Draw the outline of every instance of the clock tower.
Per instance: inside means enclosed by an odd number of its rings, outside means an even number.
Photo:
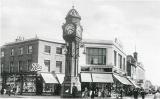
[[[82,38],[82,31],[83,31],[82,27],[80,23],[81,17],[74,7],[74,5],[71,10],[70,10],[66,16],[65,20],[66,20],[65,24],[62,25],[63,33],[63,37],[66,43],[66,52],[65,69],[65,73],[64,82],[62,84],[61,97],[66,97],[64,98],[71,97],[72,97],[74,93],[76,98],[81,96],[81,84],[79,80],[78,70],[79,70],[78,62],[79,60],[79,48]]]

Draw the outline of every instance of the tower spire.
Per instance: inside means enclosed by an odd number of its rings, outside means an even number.
[[[74,1],[75,0],[72,0],[72,8],[73,10],[75,6]]]

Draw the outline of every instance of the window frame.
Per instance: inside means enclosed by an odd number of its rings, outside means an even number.
[[[50,60],[44,60],[44,63],[45,67],[47,66],[48,68],[48,72],[50,72],[50,68],[51,62]],[[46,65],[45,63],[48,62],[49,64],[50,65]]]
[[[57,72],[62,73],[62,61],[56,61],[56,65],[56,69],[59,69],[59,71]],[[61,65],[57,65],[59,63]]]
[[[62,54],[62,48],[60,47],[56,47],[56,54]]]
[[[86,50],[86,63],[90,65],[106,65],[107,64],[107,60],[106,59],[107,55],[106,55],[107,53],[107,49],[105,48],[101,48],[87,47]]]
[[[47,45],[45,45],[44,48],[44,52],[50,54],[51,52],[51,46]]]

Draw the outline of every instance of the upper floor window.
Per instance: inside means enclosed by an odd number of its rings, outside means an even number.
[[[45,47],[44,51],[47,53],[51,53],[51,46],[45,45]]]
[[[19,55],[22,55],[23,53],[23,47],[20,47],[19,50]]]
[[[4,69],[3,71],[4,67],[4,64],[2,62],[1,67],[1,73],[3,73]]]
[[[98,65],[105,65],[106,63],[106,49],[104,48],[87,48],[86,54],[87,64]]]
[[[123,70],[125,70],[125,58],[123,58]]]
[[[4,57],[4,51],[1,51],[1,57]]]
[[[50,72],[50,60],[44,60],[45,67],[49,68],[48,69],[48,72]]]
[[[24,62],[20,61],[18,63],[18,72],[21,72],[23,68],[23,63]]]
[[[117,53],[118,52],[114,51],[114,64],[116,67],[117,63]]]
[[[62,48],[58,47],[56,47],[56,54],[62,54]]]
[[[11,56],[15,55],[14,54],[14,49],[12,47],[11,52]]]
[[[14,66],[13,62],[10,62],[10,73],[13,73],[14,71]]]
[[[56,68],[57,68],[59,73],[62,73],[62,61],[56,61]]]
[[[30,44],[28,47],[27,53],[28,51],[28,54],[32,53],[32,46]]]
[[[121,70],[122,68],[122,55],[118,54],[118,65],[120,68]]]
[[[31,71],[32,65],[32,61],[31,60],[27,60],[27,67],[28,71]]]

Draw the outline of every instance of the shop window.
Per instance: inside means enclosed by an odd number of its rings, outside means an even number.
[[[28,54],[31,54],[33,49],[32,50],[32,46],[30,44],[28,47],[27,53],[28,51]]]
[[[56,47],[56,54],[62,54],[62,48],[58,47]]]
[[[112,68],[104,68],[104,71],[107,72],[112,72]]]
[[[62,61],[56,61],[56,68],[59,70],[56,72],[62,73]]]
[[[104,48],[87,48],[86,57],[87,61],[86,59],[87,63],[87,64],[96,65],[106,65],[106,49]]]
[[[36,84],[35,86],[35,79],[36,81],[35,77],[25,77],[24,79],[23,88],[23,92],[35,92],[36,90],[36,86],[35,88]]]
[[[48,72],[50,72],[50,60],[44,60],[45,67],[48,68]]]
[[[51,53],[51,46],[45,45],[45,47],[44,52],[49,53]]]

